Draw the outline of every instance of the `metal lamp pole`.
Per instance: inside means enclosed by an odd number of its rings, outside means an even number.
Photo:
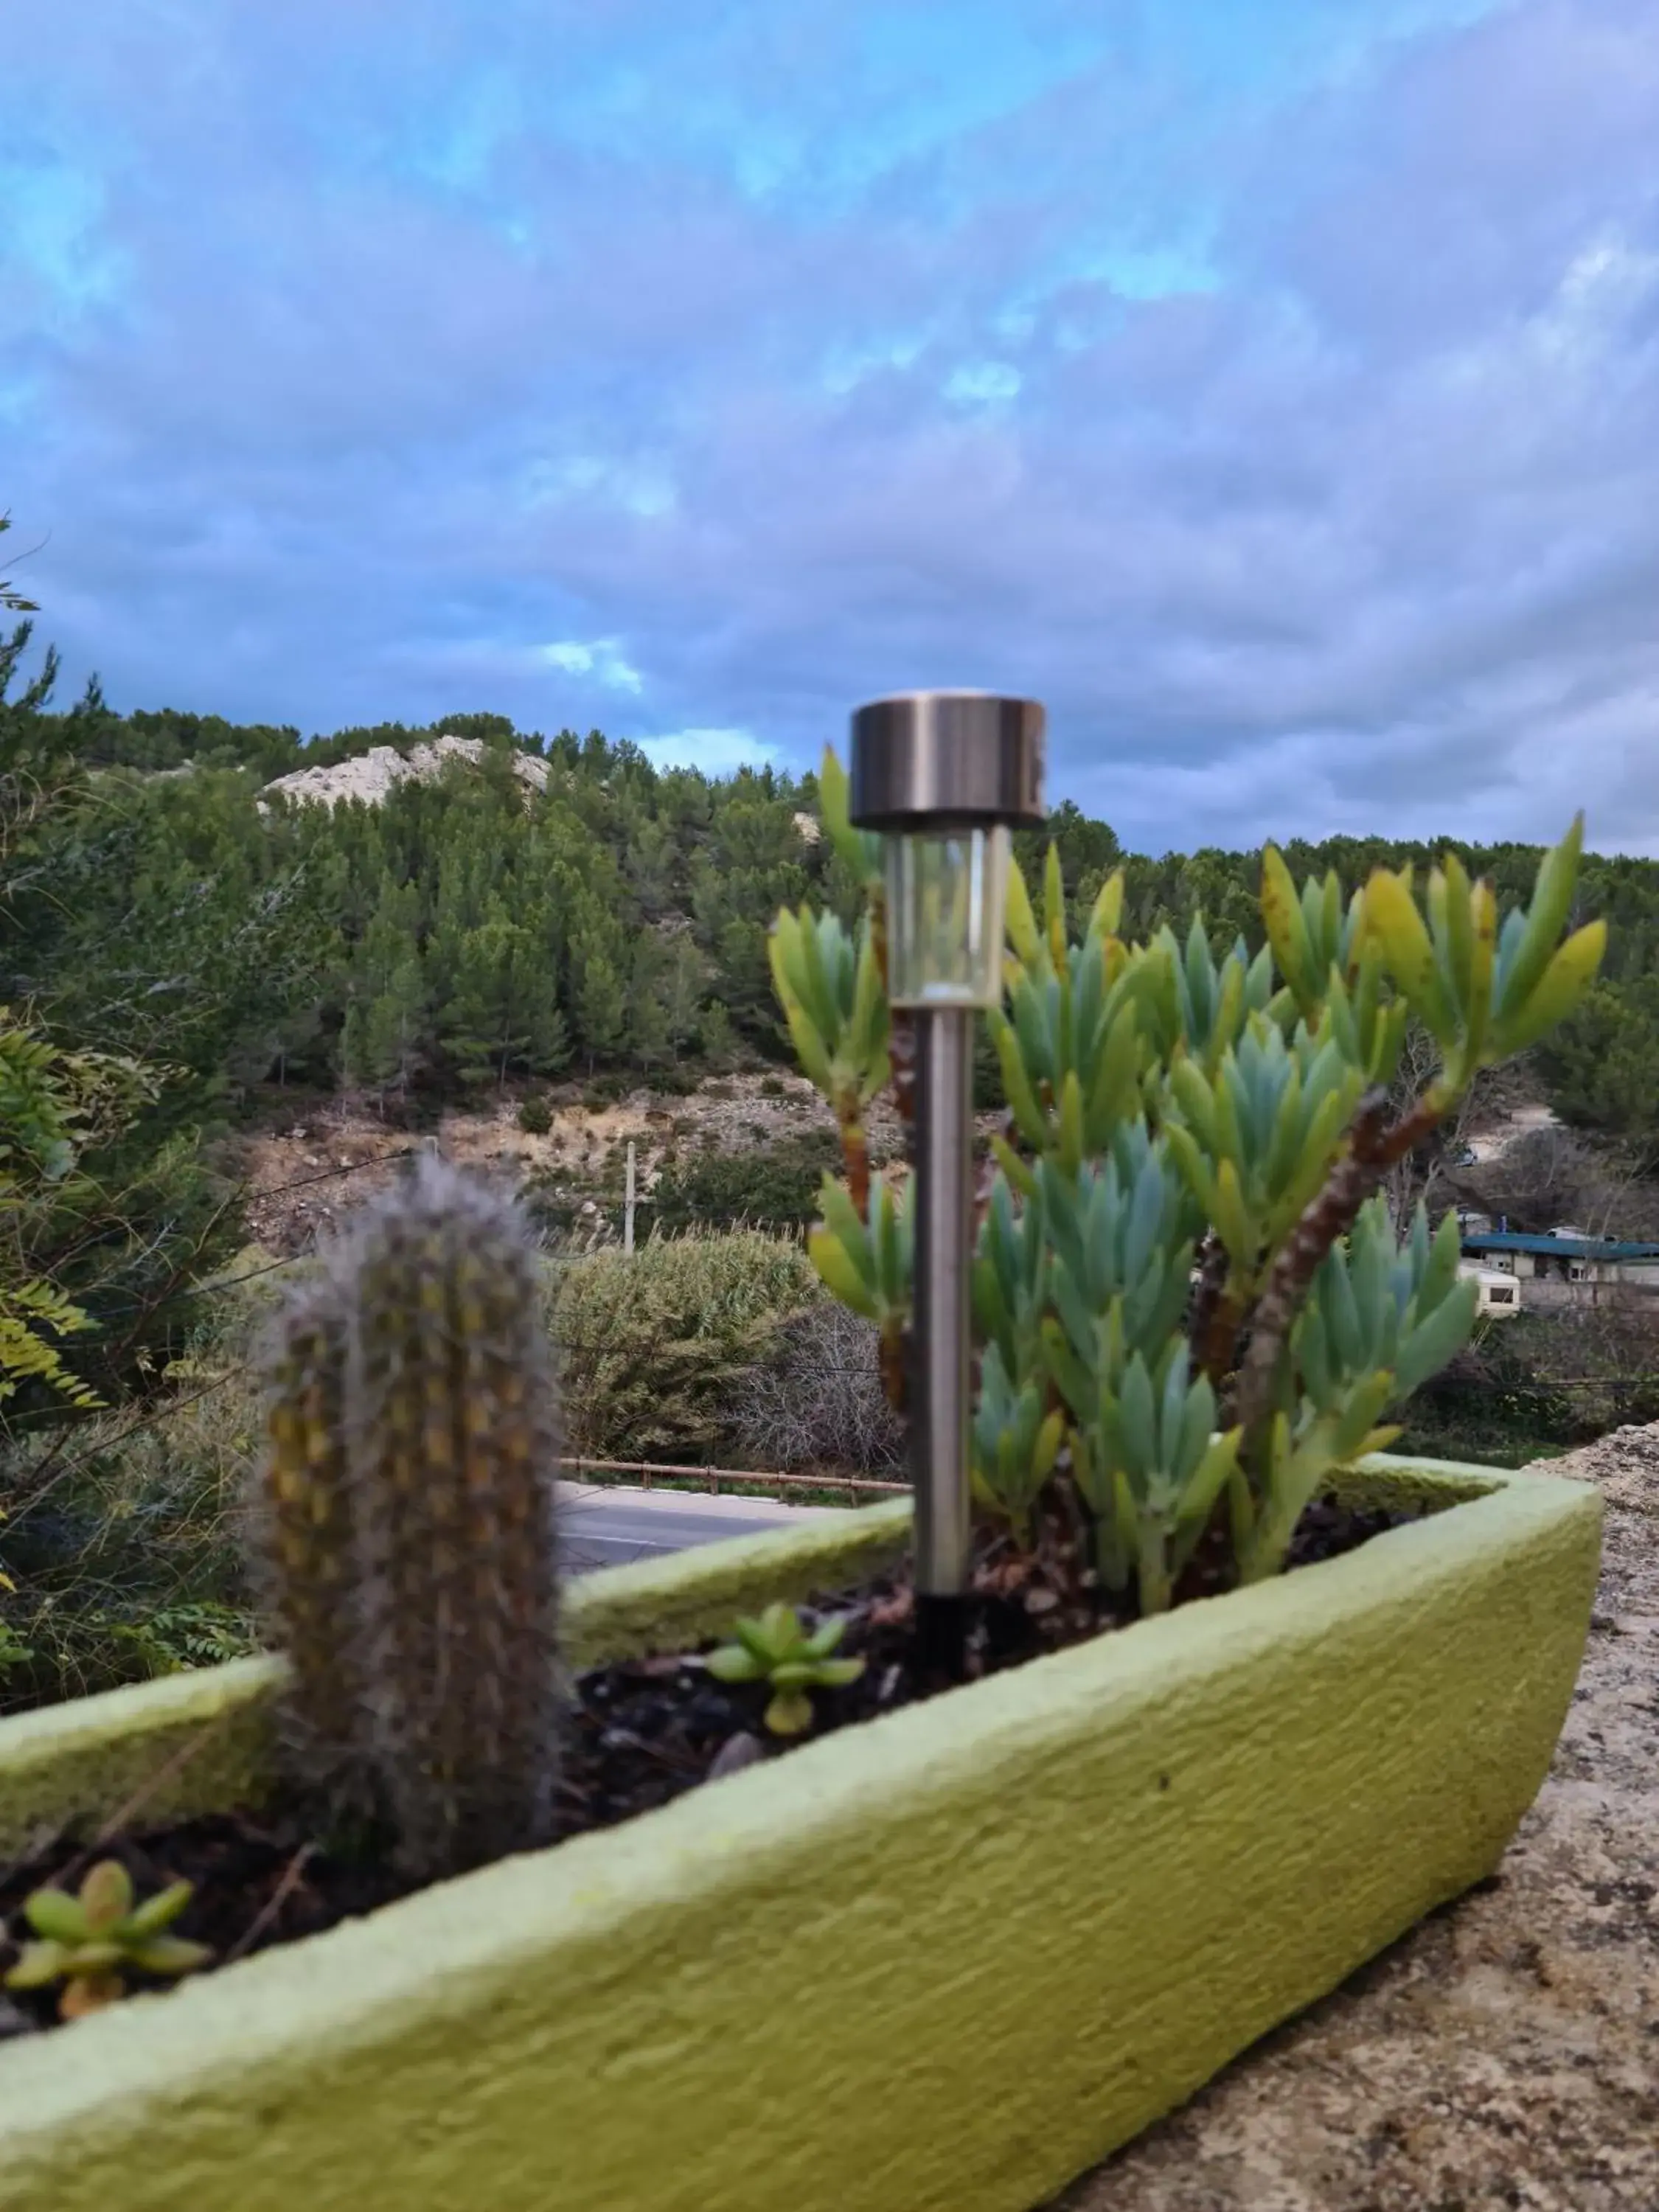
[[[999,1003],[1010,825],[1041,820],[1045,713],[1037,702],[980,693],[941,691],[906,694],[860,708],[852,722],[850,812],[853,823],[884,833],[890,1004],[915,1016],[917,1048],[914,1215],[915,1264],[908,1413],[915,1503],[917,1630],[924,1668],[959,1678],[963,1666],[969,1557],[970,1272],[973,1253],[972,1071],[975,1012]]]

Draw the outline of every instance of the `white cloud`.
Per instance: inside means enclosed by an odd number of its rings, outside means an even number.
[[[726,775],[742,767],[757,768],[777,764],[777,748],[755,737],[749,730],[737,727],[700,727],[636,739],[640,748],[656,768],[665,769],[680,767],[696,769],[709,775]]]
[[[643,690],[643,678],[623,654],[616,639],[601,639],[588,641],[566,641],[546,643],[539,648],[541,659],[550,665],[570,674],[592,678],[596,684],[606,690],[636,696]]]
[[[1024,381],[1019,371],[1006,362],[986,361],[959,366],[946,380],[944,397],[956,404],[994,404],[1010,403],[1018,396]]]

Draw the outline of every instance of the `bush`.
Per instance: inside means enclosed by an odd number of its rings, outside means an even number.
[[[763,1224],[779,1231],[801,1235],[816,1218],[823,1174],[838,1170],[842,1155],[834,1131],[815,1130],[783,1139],[772,1145],[732,1152],[711,1150],[662,1169],[653,1191],[654,1220],[659,1229],[670,1232],[693,1226],[727,1229],[747,1224]]]
[[[759,1095],[772,1099],[780,1099],[787,1095],[786,1085],[778,1076],[769,1074],[762,1079],[758,1086]]]
[[[772,1357],[744,1376],[736,1395],[735,1429],[743,1466],[787,1473],[834,1469],[897,1478],[903,1473],[905,1431],[886,1400],[878,1373],[878,1331],[837,1302],[822,1299],[778,1332]]]
[[[194,1320],[175,1359],[152,1382],[147,1401],[97,1413],[70,1430],[0,1437],[0,1491],[10,1516],[0,1533],[3,1564],[16,1587],[0,1590],[0,1711],[24,1709],[240,1655],[252,1649],[252,1614],[243,1577],[239,1526],[251,1469],[263,1445],[262,1411],[249,1370],[248,1347],[284,1285],[306,1271],[306,1262],[273,1269],[268,1252],[250,1245],[225,1267],[207,1292],[180,1302]]]
[[[549,1134],[552,1126],[552,1110],[545,1097],[533,1097],[522,1101],[518,1109],[517,1121],[519,1127],[527,1133],[540,1136]]]
[[[550,1302],[550,1326],[560,1357],[567,1449],[573,1456],[651,1459],[714,1464],[734,1448],[736,1406],[749,1376],[775,1356],[780,1329],[822,1301],[811,1265],[798,1244],[750,1231],[724,1235],[654,1236],[629,1258],[613,1247],[562,1262],[556,1271]]]
[[[6,1532],[6,1559],[18,1589],[0,1601],[0,1709],[15,1711],[247,1652],[253,1637],[236,1538],[242,1499],[259,1440],[259,1409],[241,1359],[221,1372],[179,1376],[174,1391],[146,1414],[101,1413],[68,1437],[22,1438],[7,1450],[0,1481],[14,1505]]]
[[[581,1103],[588,1111],[597,1111],[617,1103],[641,1086],[638,1074],[626,1071],[612,1070],[592,1076],[582,1087]]]

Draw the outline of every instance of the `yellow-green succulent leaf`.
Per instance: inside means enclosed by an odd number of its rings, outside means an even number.
[[[1264,848],[1261,907],[1264,926],[1285,987],[1299,1003],[1312,988],[1311,956],[1303,911],[1289,869],[1276,847],[1270,843]]]
[[[1213,1178],[1213,1196],[1211,1224],[1226,1250],[1233,1268],[1242,1276],[1248,1277],[1255,1269],[1260,1242],[1259,1233],[1249,1215],[1238,1172],[1232,1160],[1224,1158],[1218,1164]]]
[[[1582,811],[1577,814],[1565,836],[1543,856],[1535,878],[1533,896],[1514,957],[1506,963],[1497,1012],[1502,1023],[1509,1023],[1523,1008],[1549,965],[1570,915],[1582,850],[1584,821]]]
[[[1081,1086],[1075,1068],[1067,1068],[1062,1080],[1060,1095],[1058,1124],[1058,1158],[1063,1171],[1069,1176],[1074,1176],[1082,1164],[1084,1144],[1084,1117]]]
[[[842,1304],[866,1320],[878,1321],[880,1317],[879,1304],[842,1244],[828,1230],[818,1226],[808,1233],[808,1255],[826,1287]]]
[[[25,1919],[38,1937],[70,1946],[85,1939],[90,1929],[85,1909],[79,1899],[55,1887],[44,1887],[31,1893],[25,1900],[23,1910]]]
[[[130,1874],[119,1861],[110,1859],[99,1862],[88,1870],[82,1882],[79,1895],[88,1929],[95,1934],[114,1928],[132,1909],[135,1892]]]
[[[1005,1097],[1022,1138],[1037,1150],[1047,1150],[1051,1135],[1048,1117],[1039,1104],[1025,1069],[1018,1037],[1012,1024],[998,1011],[993,1011],[987,1022],[1002,1076]]]
[[[1500,1023],[1494,1043],[1498,1052],[1506,1056],[1533,1044],[1571,1012],[1595,980],[1606,949],[1607,925],[1600,919],[1583,926],[1558,949],[1521,1010]]]
[[[20,1947],[18,1958],[4,1977],[4,1987],[16,1991],[28,1991],[50,1986],[70,1972],[72,1948],[53,1939],[28,1942]]]
[[[1443,1049],[1450,1048],[1459,1026],[1440,977],[1430,935],[1409,888],[1409,878],[1382,867],[1374,871],[1365,888],[1364,927],[1379,945],[1384,963],[1395,982]]]
[[[126,1950],[127,1961],[144,1972],[172,1978],[180,1978],[205,1966],[215,1956],[211,1946],[163,1934],[131,1944]]]
[[[1062,870],[1057,845],[1051,842],[1047,850],[1044,873],[1044,921],[1048,955],[1057,973],[1066,967],[1066,918]]]
[[[1109,939],[1116,935],[1121,922],[1125,891],[1124,871],[1118,869],[1107,878],[1097,896],[1091,915],[1089,927],[1090,934]]]
[[[873,1245],[866,1220],[861,1218],[846,1187],[826,1171],[822,1177],[819,1194],[819,1208],[825,1227],[835,1236],[865,1280],[873,1280],[876,1273]]]
[[[1482,878],[1472,885],[1469,893],[1470,942],[1468,989],[1466,997],[1464,1049],[1471,1073],[1485,1064],[1492,1015],[1492,1000],[1498,925],[1496,898],[1491,884]]]
[[[1017,862],[1010,861],[1006,895],[1005,917],[1006,935],[1019,959],[1028,969],[1036,969],[1042,958],[1042,945],[1025,880]]]
[[[187,1906],[194,1893],[192,1883],[179,1880],[133,1908],[120,1925],[123,1940],[147,1939],[159,1935],[169,1926]]]
[[[991,1139],[993,1154],[1012,1188],[1028,1201],[1035,1198],[1038,1188],[1037,1178],[1029,1164],[1021,1159],[1001,1133],[995,1133]]]
[[[1447,852],[1438,872],[1440,917],[1446,943],[1446,958],[1459,1007],[1467,1022],[1473,1010],[1474,932],[1472,902],[1474,887],[1463,866],[1455,853]]]

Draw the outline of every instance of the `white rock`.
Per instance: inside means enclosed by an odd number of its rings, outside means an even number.
[[[405,781],[432,781],[451,759],[460,758],[477,765],[487,750],[483,740],[445,733],[429,742],[414,746],[406,758],[391,745],[380,746],[335,766],[303,769],[278,778],[264,787],[265,793],[280,793],[291,801],[331,805],[355,799],[373,805],[381,804],[392,788]],[[550,770],[546,762],[526,753],[514,752],[513,769],[527,787],[538,792],[545,787]]]

